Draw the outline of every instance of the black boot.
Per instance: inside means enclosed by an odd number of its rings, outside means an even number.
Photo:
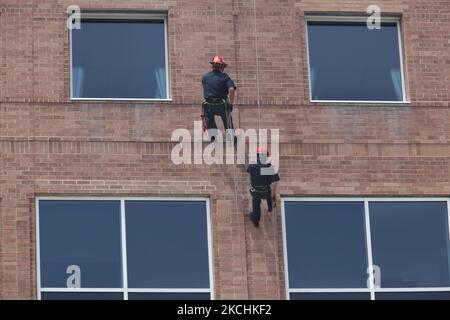
[[[254,212],[250,212],[249,217],[251,221],[255,227],[259,227],[259,221],[254,218],[253,213]]]

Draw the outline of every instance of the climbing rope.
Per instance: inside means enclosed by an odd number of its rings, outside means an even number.
[[[255,47],[256,69],[256,87],[258,117],[258,130],[262,129],[261,128],[261,110],[260,85],[259,44],[258,34],[257,30],[256,7],[256,0],[253,0],[253,23],[255,39]],[[274,213],[272,219],[273,233],[275,256],[276,272],[277,292],[277,296],[279,300],[281,299],[280,286],[279,262],[278,247],[278,241],[277,232],[278,228],[277,217],[277,205],[273,210]],[[235,200],[235,206],[236,212],[239,212],[238,197],[238,188],[236,174],[236,166],[234,166],[233,169],[234,194]],[[215,31],[216,29],[215,38],[215,49],[217,55],[218,53],[218,35],[217,8],[217,0],[214,0],[214,9]],[[245,245],[245,256],[247,256],[247,249]],[[227,123],[228,121],[228,112],[227,115]]]
[[[258,118],[258,128],[260,131],[261,123],[261,115],[260,108],[261,110],[260,91],[260,80],[259,59],[259,47],[257,27],[256,10],[256,0],[253,0],[253,20],[255,40],[255,46],[256,68],[256,82],[257,96]]]
[[[218,53],[218,36],[217,38],[218,31],[217,14],[217,0],[215,0],[214,3],[214,8],[215,26],[215,48],[216,56]]]
[[[236,213],[240,212],[239,208],[238,199],[238,187],[236,175],[236,166],[233,166],[233,181],[234,189],[235,207]],[[215,49],[217,55],[218,53],[218,32],[217,11],[217,0],[214,0],[214,10],[215,30],[216,28],[215,37],[215,44],[216,48]],[[228,110],[226,110],[226,112],[228,127],[230,122],[229,117]],[[244,253],[246,258],[247,256],[247,248],[248,247],[244,246],[245,253]],[[246,267],[245,273],[248,274],[247,264],[245,264],[245,269]],[[247,293],[251,292],[250,291],[247,282]],[[218,251],[220,252],[220,247],[219,245]],[[232,139],[234,140],[234,134]],[[235,141],[231,141],[232,144]],[[224,107],[227,108],[226,104]],[[245,239],[245,234],[244,236],[244,241]]]
[[[260,87],[260,72],[259,59],[260,61],[259,52],[259,43],[257,27],[256,4],[256,0],[253,0],[253,21],[255,41],[255,46],[256,68],[256,82],[257,96],[258,118],[258,133],[261,128],[261,110]],[[277,295],[279,301],[281,299],[280,288],[279,262],[278,249],[278,239],[276,231],[277,229],[277,205],[273,210],[272,222],[273,230],[273,235],[275,255],[276,273],[277,291]]]

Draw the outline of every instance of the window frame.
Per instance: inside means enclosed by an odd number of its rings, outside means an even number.
[[[316,100],[312,99],[311,82],[311,75],[310,54],[309,41],[308,22],[366,22],[368,17],[369,16],[347,16],[325,15],[315,15],[307,14],[305,17],[306,45],[308,76],[308,85],[309,99],[311,103],[338,103],[361,104],[407,104],[411,103],[407,98],[407,97],[404,67],[403,46],[401,23],[401,16],[381,16],[381,23],[397,23],[398,40],[400,63],[400,69],[402,80],[402,91],[403,101],[392,101],[358,100]]]
[[[41,292],[48,292],[118,292],[123,293],[124,300],[128,300],[128,293],[209,293],[212,301],[215,299],[214,285],[213,256],[211,224],[210,197],[98,197],[94,196],[90,197],[62,196],[38,196],[35,200],[36,211],[35,214],[36,268],[36,294],[37,300],[41,300]],[[121,237],[121,258],[122,268],[123,288],[41,288],[40,246],[39,203],[40,200],[55,201],[120,201]],[[125,201],[162,201],[183,202],[187,201],[196,202],[204,202],[206,207],[206,215],[208,250],[209,278],[210,288],[129,288],[128,284],[126,226]]]
[[[281,199],[281,209],[283,246],[285,281],[285,289],[286,299],[290,301],[290,293],[341,293],[350,292],[354,293],[361,292],[370,293],[371,300],[375,300],[375,294],[383,292],[450,292],[450,287],[425,287],[403,288],[375,288],[373,276],[373,260],[371,234],[370,221],[369,202],[446,202],[447,206],[447,219],[448,224],[447,229],[449,232],[448,236],[450,242],[450,198],[444,197],[286,197]],[[370,288],[295,288],[291,289],[289,286],[289,278],[288,261],[285,206],[285,202],[364,202],[364,209],[366,244],[368,259],[368,279],[370,282]]]
[[[168,46],[168,18],[167,14],[157,13],[150,13],[144,12],[140,13],[112,12],[91,12],[89,11],[85,12],[81,11],[81,20],[97,19],[98,20],[142,20],[146,21],[153,20],[163,20],[164,22],[165,59],[166,81],[166,91],[167,93],[166,98],[108,98],[74,97],[73,92],[73,46],[72,35],[73,29],[69,31],[70,80],[70,100],[73,101],[156,101],[163,102],[172,101],[171,97],[170,78]]]

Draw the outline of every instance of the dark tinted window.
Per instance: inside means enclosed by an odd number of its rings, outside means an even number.
[[[41,292],[41,300],[123,300],[123,294],[115,292]]]
[[[348,100],[381,101],[403,101],[402,80],[400,61],[398,31],[396,23],[383,23],[380,30],[368,30],[366,23],[342,23],[308,22],[308,36],[310,67],[310,82],[312,100]]]
[[[127,256],[128,260],[128,283],[130,288],[210,288],[209,271],[207,225],[205,201],[182,201],[178,202],[160,201],[126,201]]]
[[[380,293],[375,293],[376,300],[450,300],[450,292],[384,292]]]
[[[147,21],[139,20],[82,20],[81,29],[72,31],[72,89],[74,98],[167,98],[166,77],[166,65],[165,28],[163,20],[151,20]]]
[[[381,270],[381,287],[450,287],[449,272],[449,241],[447,207],[447,202],[371,202],[369,206],[371,226],[372,246],[374,264],[379,266]]]
[[[122,212],[121,200],[39,200],[39,245],[42,299],[123,299],[123,292],[118,293],[102,292],[106,288],[122,288],[122,276],[125,271],[122,267],[122,236],[122,216],[125,216],[127,247],[128,287],[154,289],[177,288],[189,290],[195,288],[210,289],[209,251],[208,242],[207,210],[205,201],[134,201],[124,200],[126,210]],[[129,299],[211,299],[210,293],[187,292],[161,292],[147,293],[141,292],[129,295]],[[81,288],[97,288],[96,292],[56,292],[47,288],[62,288],[79,284],[72,279],[79,272]]]
[[[343,293],[334,293],[322,292],[320,293],[290,293],[290,299],[293,300],[370,300],[370,293],[347,292]]]
[[[289,281],[290,288],[361,288],[366,287],[367,271],[367,262],[364,214],[364,202],[286,202],[285,210]]]
[[[67,287],[67,280],[70,275],[66,273],[68,267],[72,265],[79,266],[81,273],[81,287],[88,288],[117,288],[122,286],[121,240],[120,229],[120,201],[50,201],[40,200],[39,206],[41,287]]]
[[[131,300],[210,300],[210,293],[128,293],[128,299]]]

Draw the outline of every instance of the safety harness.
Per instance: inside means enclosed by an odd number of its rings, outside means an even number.
[[[267,186],[250,186],[250,192],[253,193],[266,193],[271,192],[271,188],[270,185],[265,185]]]
[[[208,98],[203,101],[201,111],[201,117],[203,125],[203,132],[204,132],[208,129],[207,126],[207,121],[205,113],[205,106],[208,105],[214,107],[223,107],[225,108],[225,112],[227,125],[228,128],[232,128],[231,118],[230,111],[233,111],[231,110],[230,110],[228,102],[224,99],[220,98]]]

